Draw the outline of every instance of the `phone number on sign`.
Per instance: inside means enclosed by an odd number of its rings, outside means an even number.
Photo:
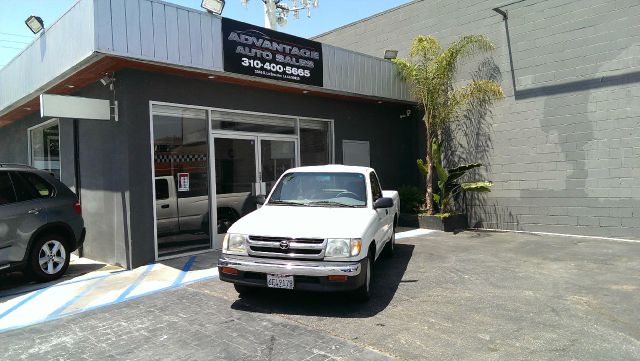
[[[254,68],[261,69],[265,69],[278,72],[280,73],[284,72],[287,74],[295,75],[299,76],[310,77],[310,70],[295,68],[296,67],[285,66],[278,64],[266,62],[262,62],[258,60],[254,60],[245,58],[242,58],[242,66],[250,66]]]

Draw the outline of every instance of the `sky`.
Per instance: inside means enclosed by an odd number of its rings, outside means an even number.
[[[78,0],[0,0],[0,68],[5,65],[32,41],[35,37],[25,25],[24,20],[31,15],[36,15],[42,17],[46,28],[61,16]],[[287,26],[278,30],[302,37],[311,37],[405,3],[410,0],[320,0],[318,8],[312,9],[312,16],[309,20],[305,14],[300,13],[300,19],[296,20],[290,14]],[[262,0],[250,0],[247,9],[242,5],[240,0],[227,0],[222,16],[262,26],[264,25],[264,12]],[[201,0],[167,0],[170,2],[193,8],[200,9]],[[290,4],[290,0],[282,0]]]

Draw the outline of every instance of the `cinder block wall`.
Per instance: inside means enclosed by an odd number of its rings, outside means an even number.
[[[499,72],[487,62],[482,70],[501,80],[507,98],[495,107],[486,117],[467,114],[455,128],[455,161],[479,161],[484,163],[486,177],[495,182],[493,193],[468,201],[471,225],[484,227],[638,239],[640,232],[640,53],[640,3],[636,0],[528,0],[505,7],[509,16],[507,24],[492,8],[506,2],[501,0],[472,1],[420,0],[320,36],[316,40],[381,57],[385,49],[400,49],[400,56],[406,56],[411,41],[417,34],[434,34],[446,45],[461,34],[480,33],[489,36],[498,46],[492,57]],[[478,69],[465,68],[461,75]]]

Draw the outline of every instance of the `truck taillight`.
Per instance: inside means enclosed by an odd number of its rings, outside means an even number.
[[[74,211],[78,214],[81,215],[81,205],[79,201],[76,201],[73,206]]]

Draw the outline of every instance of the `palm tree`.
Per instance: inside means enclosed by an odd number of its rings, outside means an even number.
[[[503,97],[503,91],[499,84],[491,80],[473,80],[463,85],[454,84],[455,78],[458,68],[462,61],[475,55],[492,51],[495,47],[488,38],[482,35],[467,35],[461,37],[444,50],[438,40],[432,36],[417,36],[413,42],[407,59],[394,59],[401,78],[409,83],[412,93],[424,111],[423,120],[427,129],[425,154],[426,162],[418,160],[419,165],[427,168],[425,203],[422,208],[430,215],[434,214],[433,203],[433,162],[431,149],[433,141],[439,141],[443,128],[456,120],[469,103],[476,100],[483,100],[483,104],[489,105],[495,101]]]

